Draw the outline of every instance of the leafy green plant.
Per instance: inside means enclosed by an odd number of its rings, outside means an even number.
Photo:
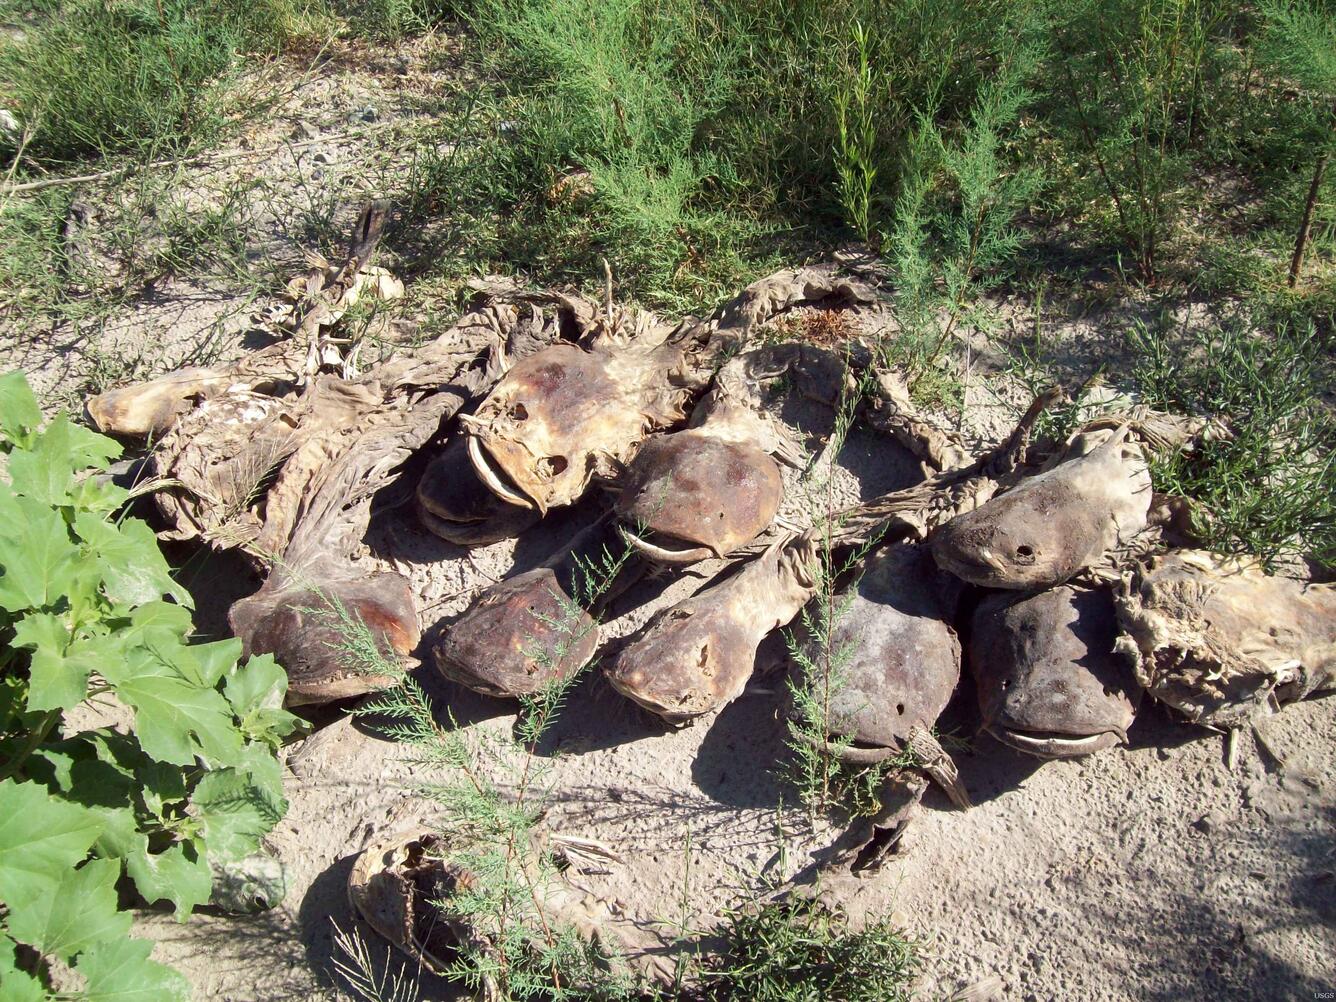
[[[221,83],[229,78],[238,52],[272,50],[299,28],[306,5],[292,0],[263,0],[257,4],[228,0],[203,7],[181,0],[138,0],[126,3],[76,0],[46,11],[32,22],[22,37],[0,43],[0,73],[6,80],[19,120],[33,130],[24,154],[33,161],[60,162],[119,150],[142,155],[185,147],[213,138],[225,125],[227,90]]]
[[[1015,37],[994,77],[980,88],[967,122],[955,133],[944,132],[928,109],[920,114],[918,126],[908,141],[905,171],[896,203],[894,227],[886,242],[897,281],[895,300],[900,333],[882,342],[886,365],[903,365],[910,373],[910,389],[923,403],[940,406],[958,403],[960,386],[936,364],[961,322],[975,315],[975,297],[999,281],[998,270],[1019,247],[1022,237],[1015,220],[1038,188],[1039,178],[1032,170],[1011,167],[1004,152],[1007,139],[1032,95],[1027,83],[1041,54],[1028,21],[1009,26]]]
[[[1113,228],[1143,281],[1151,284],[1157,280],[1162,247],[1176,223],[1180,193],[1192,162],[1187,154],[1199,130],[1203,104],[1217,44],[1214,35],[1236,6],[1213,0],[1086,0],[1056,6],[1056,70],[1062,85],[1054,93],[1054,118],[1071,138],[1071,144],[1087,158],[1102,195],[1111,201],[1116,217]]]
[[[1297,81],[1311,110],[1316,136],[1313,146],[1311,176],[1297,228],[1287,282],[1292,288],[1297,284],[1312,229],[1315,209],[1329,160],[1336,145],[1336,21],[1329,11],[1314,4],[1273,1],[1262,5],[1266,25],[1260,44],[1262,53],[1278,75]]]
[[[187,595],[173,582],[152,530],[140,520],[117,516],[129,494],[97,475],[120,447],[60,416],[46,424],[21,373],[0,376],[0,435],[9,477],[0,490],[0,775],[0,971],[8,999],[41,999],[49,993],[49,973],[56,964],[73,968],[91,999],[131,997],[149,1002],[186,997],[181,976],[148,958],[152,944],[128,937],[131,915],[118,909],[117,884],[125,874],[144,901],[169,901],[181,919],[211,897],[211,865],[249,855],[286,810],[275,748],[300,722],[281,708],[286,676],[268,655],[239,665],[240,641],[188,644],[192,626]],[[70,714],[92,702],[122,707],[133,719],[130,733],[108,726],[73,729]]]

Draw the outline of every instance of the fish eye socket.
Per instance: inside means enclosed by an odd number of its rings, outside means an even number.
[[[1035,553],[1033,547],[1026,545],[1021,545],[1016,548],[1015,554],[1017,558],[1024,561],[1030,561],[1034,559]]]

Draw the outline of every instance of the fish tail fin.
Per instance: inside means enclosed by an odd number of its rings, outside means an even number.
[[[957,768],[953,760],[935,737],[928,730],[916,726],[910,729],[906,745],[918,759],[924,772],[942,788],[954,805],[962,810],[967,810],[972,807],[968,793],[959,777]]]

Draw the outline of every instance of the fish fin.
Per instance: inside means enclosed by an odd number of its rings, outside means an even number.
[[[972,805],[967,792],[959,777],[955,763],[935,737],[925,729],[915,726],[909,732],[906,745],[918,759],[924,772],[942,788],[954,805],[963,810],[968,810]]]

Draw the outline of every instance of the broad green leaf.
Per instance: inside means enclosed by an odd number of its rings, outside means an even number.
[[[303,723],[300,718],[282,709],[282,702],[287,688],[287,675],[269,654],[253,657],[232,671],[224,687],[224,692],[234,711],[241,721],[241,729],[251,738],[263,741],[275,747],[288,735],[300,728]]]
[[[232,761],[241,750],[242,736],[235,726],[229,705],[220,693],[183,677],[181,670],[148,652],[130,651],[124,663],[104,665],[104,676],[115,686],[118,697],[135,711],[135,731],[145,752],[155,759],[180,765],[193,765],[197,756],[214,765]]]
[[[0,375],[0,433],[8,442],[20,445],[26,444],[40,425],[42,418],[41,410],[24,374],[20,371],[13,371]]]
[[[0,1002],[44,1002],[48,996],[42,984],[28,973],[17,968],[16,944],[6,936],[0,935]]]
[[[152,949],[151,942],[130,938],[125,938],[101,943],[91,947],[80,956],[75,969],[86,979],[87,987],[81,998],[85,1002],[188,1002],[190,994],[189,984],[181,974],[169,967],[149,959]]]
[[[20,497],[14,500],[15,522],[0,526],[0,607],[12,612],[20,612],[30,608],[41,608],[61,598],[69,590],[72,569],[78,556],[78,549],[71,541],[66,523],[57,511],[31,498]]]
[[[132,853],[143,839],[132,807],[137,789],[131,774],[111,763],[94,758],[76,761],[71,768],[72,787],[66,797],[93,812],[103,821],[103,829],[93,847],[96,854],[105,858],[122,858]]]
[[[99,516],[81,511],[75,515],[74,530],[92,553],[99,565],[107,597],[115,604],[140,605],[156,601],[179,590],[170,576],[155,535],[146,523],[137,519],[127,519],[119,526]]]
[[[140,894],[150,903],[165,900],[172,901],[177,919],[185,920],[193,909],[209,900],[212,888],[212,875],[207,860],[200,856],[192,857],[185,844],[177,843],[160,853],[137,852],[127,857],[126,868]]]
[[[87,694],[89,677],[105,656],[97,641],[81,640],[71,644],[69,628],[63,617],[45,613],[30,613],[15,625],[15,647],[31,649],[28,707],[32,710],[68,709],[83,701]]]
[[[285,813],[287,803],[273,798],[272,791],[239,770],[230,768],[208,773],[198,783],[191,797],[191,812],[201,823],[210,857],[222,861],[238,859],[256,850],[262,837],[269,832]]]
[[[140,784],[140,792],[149,811],[161,819],[165,811],[166,805],[185,800],[187,793],[185,778],[181,769],[165,763],[151,762],[136,770],[136,777]]]
[[[17,492],[55,506],[69,503],[75,474],[90,467],[105,468],[109,460],[120,454],[121,447],[111,440],[70,422],[64,414],[54,418],[26,449],[15,450],[10,457],[10,475]]]
[[[67,870],[57,882],[54,891],[31,900],[21,907],[11,908],[8,920],[10,934],[16,939],[46,953],[67,961],[94,944],[127,934],[131,925],[130,913],[118,911],[115,884],[121,869],[120,861],[92,859],[76,870]]]
[[[189,609],[181,605],[162,601],[154,601],[128,611],[130,622],[128,637],[130,641],[148,646],[179,642],[194,628]]]
[[[241,655],[242,644],[239,639],[232,638],[211,643],[190,645],[189,650],[196,662],[199,680],[211,688],[216,687],[218,683],[230,669],[234,668]]]
[[[74,762],[94,758],[92,745],[81,737],[57,742],[48,741],[34,751],[32,756],[25,765],[25,773],[29,778],[38,780],[47,786],[65,793],[69,792],[73,783],[72,770]]]
[[[0,900],[9,905],[12,913],[25,909],[34,899],[50,894],[57,881],[84,858],[103,828],[102,820],[85,808],[53,798],[46,788],[36,782],[0,781]]]

